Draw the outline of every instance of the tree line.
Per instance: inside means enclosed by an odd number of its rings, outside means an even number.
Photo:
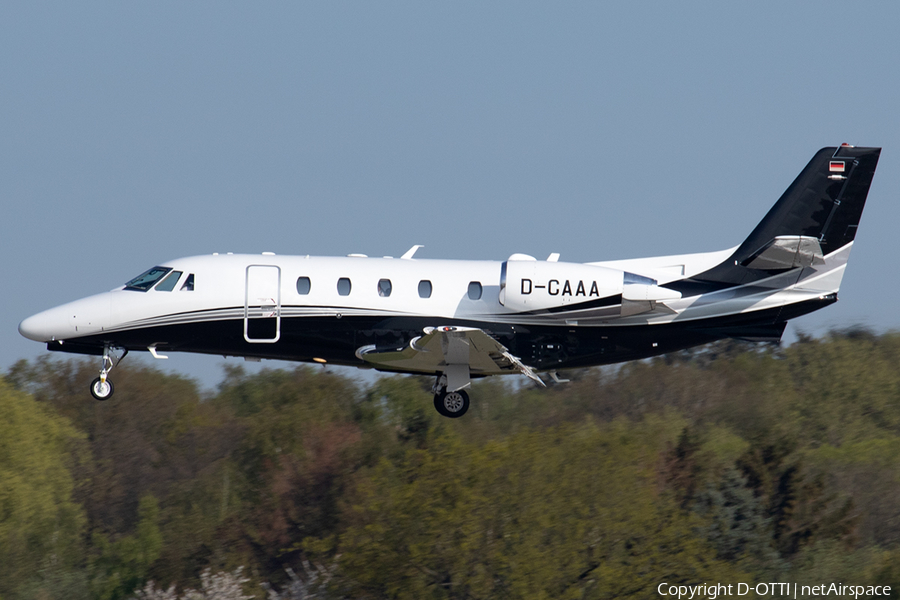
[[[900,334],[847,331],[801,340],[785,348],[728,341],[644,361],[566,373],[571,382],[544,389],[499,377],[474,382],[473,406],[462,420],[441,419],[431,407],[431,378],[387,376],[366,382],[316,366],[251,374],[229,364],[217,390],[204,392],[190,378],[160,372],[137,361],[118,367],[116,398],[100,403],[85,396],[98,367],[90,361],[49,357],[16,363],[0,380],[0,599],[78,599],[175,598],[185,590],[212,587],[213,573],[234,574],[235,589],[255,598],[655,598],[657,585],[752,581],[842,582],[858,585],[890,585],[900,595]]]

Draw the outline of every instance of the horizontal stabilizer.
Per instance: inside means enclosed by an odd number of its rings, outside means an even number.
[[[800,267],[806,267],[825,264],[823,253],[820,243],[816,238],[807,236],[777,236],[752,256],[744,261],[742,265],[753,269],[770,270],[790,269]]]

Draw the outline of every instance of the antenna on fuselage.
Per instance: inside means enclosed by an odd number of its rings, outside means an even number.
[[[412,259],[417,250],[425,246],[423,245],[414,245],[405,253],[401,257],[401,259]]]

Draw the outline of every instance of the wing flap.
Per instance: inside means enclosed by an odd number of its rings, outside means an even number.
[[[465,327],[442,326],[438,327],[428,327],[423,330],[424,335],[415,338],[403,349],[379,350],[374,346],[366,346],[357,350],[357,356],[374,367],[385,370],[427,373],[444,372],[448,378],[448,388],[452,391],[467,386],[471,375],[489,375],[509,373],[519,371],[544,386],[532,368],[524,364],[504,346],[481,329]]]

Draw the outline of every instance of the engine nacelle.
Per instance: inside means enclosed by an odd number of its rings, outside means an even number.
[[[513,310],[521,311],[542,310],[572,304],[577,304],[614,297],[612,304],[619,304],[618,296],[622,294],[624,282],[624,272],[620,270],[577,263],[539,261],[524,255],[515,255],[502,264],[499,300],[501,304]]]

